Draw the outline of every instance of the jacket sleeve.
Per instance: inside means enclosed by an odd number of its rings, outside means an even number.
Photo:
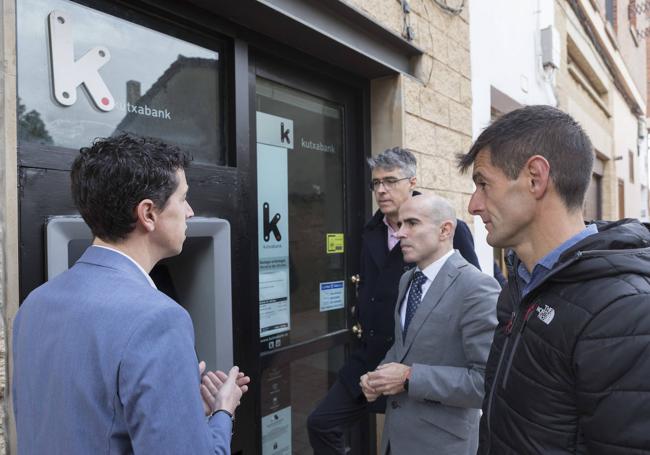
[[[475,252],[473,237],[468,225],[463,220],[457,220],[457,224],[454,235],[453,244],[453,248],[459,251],[460,254],[470,263],[480,270],[481,270],[478,258]]]
[[[459,297],[458,302],[463,305],[460,321],[461,340],[467,364],[461,367],[451,366],[413,364],[409,384],[409,397],[418,400],[439,402],[445,405],[468,408],[480,408],[484,394],[484,372],[497,321],[496,316],[496,303],[500,288],[494,279],[484,274],[475,271],[464,282],[458,284],[467,290],[464,296]]]
[[[204,415],[199,390],[200,380],[197,360],[194,347],[192,323],[186,311],[180,307],[162,306],[148,314],[132,334],[123,353],[119,371],[119,394],[132,443],[134,453],[177,454],[181,453],[230,455],[231,419],[223,413],[217,413],[208,421]]]
[[[617,455],[636,453],[650,453],[650,439],[647,432],[650,427],[650,383],[647,376],[650,371],[650,350],[648,342],[650,334],[650,299],[647,294],[642,294],[628,285],[631,295],[616,300],[594,316],[578,337],[573,356],[573,364],[579,423],[584,442],[590,454]]]

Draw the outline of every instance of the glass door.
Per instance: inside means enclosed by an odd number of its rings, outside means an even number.
[[[327,392],[344,362],[351,339],[349,331],[349,307],[354,304],[354,289],[350,289],[349,276],[357,272],[361,211],[354,209],[363,204],[363,173],[352,180],[353,161],[363,162],[363,149],[351,151],[350,146],[357,139],[349,137],[356,107],[352,89],[338,90],[337,84],[284,76],[284,71],[277,72],[257,67],[255,83],[259,285],[259,334],[262,365],[261,383],[262,455],[311,454],[306,425],[308,415]]]

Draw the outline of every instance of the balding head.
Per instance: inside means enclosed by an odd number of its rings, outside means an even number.
[[[455,229],[457,221],[456,212],[450,201],[440,196],[430,194],[428,195],[422,194],[412,198],[417,203],[423,204],[424,208],[427,209],[433,222],[439,225],[446,221],[452,222],[454,229]]]
[[[448,200],[438,196],[424,194],[413,197],[401,205],[399,212],[399,223],[400,229],[397,234],[401,241],[400,245],[406,262],[414,262],[422,269],[441,257],[452,249],[454,232],[456,225],[456,217],[454,208]]]

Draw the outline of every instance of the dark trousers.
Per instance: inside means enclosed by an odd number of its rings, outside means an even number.
[[[325,397],[308,417],[307,424],[310,442],[315,455],[345,455],[344,431],[369,413],[368,404],[365,400],[353,397],[342,383],[337,379]]]

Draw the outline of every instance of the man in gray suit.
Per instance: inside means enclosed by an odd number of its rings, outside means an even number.
[[[473,454],[477,451],[479,413],[484,393],[484,371],[496,323],[496,303],[500,288],[495,280],[469,264],[452,247],[456,218],[455,211],[447,200],[439,197],[421,195],[404,202],[399,211],[399,237],[405,262],[416,263],[417,267],[405,273],[400,280],[395,316],[395,342],[378,368],[361,377],[361,386],[368,401],[373,401],[381,395],[389,395],[381,450],[382,454],[412,454],[427,453],[462,455]]]

